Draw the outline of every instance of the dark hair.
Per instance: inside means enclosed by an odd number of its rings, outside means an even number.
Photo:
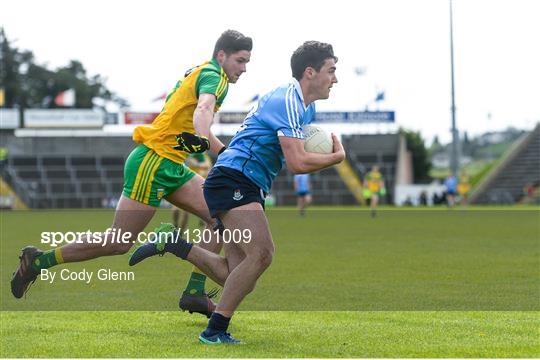
[[[213,58],[217,57],[218,50],[223,50],[227,55],[243,50],[252,51],[252,39],[235,30],[228,30],[223,32],[219,38],[216,42],[213,54]]]
[[[301,79],[306,68],[311,67],[319,72],[326,59],[332,58],[337,62],[338,58],[334,54],[332,45],[316,41],[306,41],[297,49],[296,49],[291,58],[291,64],[292,76],[299,81]]]

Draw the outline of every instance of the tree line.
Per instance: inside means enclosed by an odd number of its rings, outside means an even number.
[[[127,101],[108,89],[106,85],[106,78],[99,74],[89,75],[81,61],[71,59],[67,65],[52,70],[46,65],[38,64],[32,51],[16,48],[7,37],[4,28],[0,28],[0,87],[4,92],[4,108],[17,108],[21,110],[29,108],[55,108],[59,107],[54,100],[57,95],[69,89],[75,89],[75,108],[91,108],[96,107],[93,100],[97,98],[102,100],[101,103],[108,101],[115,103],[121,107],[130,106]]]

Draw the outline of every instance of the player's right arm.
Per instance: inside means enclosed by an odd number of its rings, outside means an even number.
[[[215,136],[211,130],[211,126],[214,118],[214,111],[219,96],[223,94],[223,83],[225,80],[218,72],[212,71],[207,71],[203,70],[199,76],[196,91],[198,99],[198,103],[193,115],[193,124],[197,135],[206,138],[209,142],[210,150],[217,155],[224,146],[224,144]]]
[[[216,102],[216,97],[212,94],[202,93],[199,97],[198,103],[193,116],[194,127],[197,134],[206,137],[210,143],[210,150],[216,154],[224,147],[223,143],[214,135],[210,128],[213,122],[214,113],[214,109]]]
[[[297,94],[290,86],[283,95],[276,92],[276,96],[270,97],[261,110],[261,115],[276,133],[289,170],[296,174],[303,174],[312,172],[337,164],[345,159],[345,151],[339,139],[332,133],[333,145],[333,150],[331,154],[326,154],[306,152],[304,148],[305,142],[302,124],[309,124],[315,115],[315,108],[313,103],[306,109]]]
[[[341,143],[335,134],[332,134],[333,144],[333,152],[329,154],[311,153],[305,151],[304,146],[305,140],[299,138],[283,136],[279,137],[280,144],[286,160],[287,168],[292,172],[298,174],[314,172],[341,162],[345,159],[345,151]]]

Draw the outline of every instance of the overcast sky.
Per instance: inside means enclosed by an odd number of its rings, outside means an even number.
[[[330,99],[316,103],[319,110],[363,110],[369,104],[374,111],[373,101],[378,91],[385,91],[385,101],[378,103],[379,110],[395,110],[398,124],[409,129],[420,130],[429,142],[436,133],[444,141],[450,140],[450,77],[449,0],[333,0],[213,1],[195,2],[156,0],[149,1],[97,0],[90,1],[48,0],[0,0],[0,22],[16,47],[33,51],[38,61],[54,67],[65,65],[71,59],[81,60],[91,75],[98,73],[108,78],[107,87],[129,101],[134,111],[159,111],[163,103],[150,101],[170,89],[187,69],[209,59],[216,39],[226,28],[236,29],[253,38],[254,47],[247,71],[231,89],[222,110],[248,110],[246,102],[255,94],[264,92],[290,79],[290,54],[305,40],[317,40],[331,43],[339,59],[337,74],[339,82],[332,90]],[[458,128],[471,134],[513,126],[530,129],[540,118],[540,0],[454,0],[455,81]],[[359,67],[366,69],[364,75],[358,76],[354,70]]]

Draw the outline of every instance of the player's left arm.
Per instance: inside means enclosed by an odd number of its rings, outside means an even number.
[[[193,116],[193,122],[196,133],[200,136],[203,136],[209,140],[210,146],[210,150],[216,154],[224,147],[223,143],[215,136],[211,130],[211,126],[213,122],[214,114],[214,110],[216,103],[216,98],[214,94],[202,93],[199,96],[198,103]]]

